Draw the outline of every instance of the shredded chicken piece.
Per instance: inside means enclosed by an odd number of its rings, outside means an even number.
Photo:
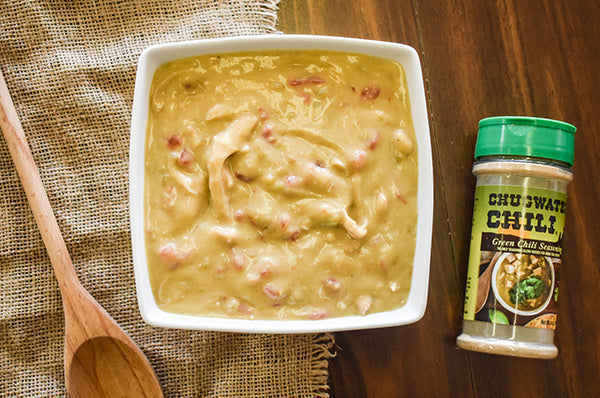
[[[201,187],[202,181],[205,177],[201,173],[197,173],[194,175],[189,174],[181,170],[173,165],[169,165],[169,172],[173,179],[183,188],[192,195],[198,196],[201,193],[202,189]]]
[[[224,164],[227,158],[236,152],[240,150],[243,145],[258,122],[258,118],[252,114],[244,113],[231,122],[224,130],[213,137],[210,147],[207,152],[209,154],[207,167],[209,175],[209,189],[213,206],[221,215],[231,219],[233,214],[225,191],[224,170]]]
[[[355,239],[360,239],[364,238],[367,233],[366,225],[359,225],[355,220],[351,218],[345,210],[343,212],[343,218],[341,224],[350,236]]]
[[[341,225],[352,238],[357,239],[361,239],[366,235],[367,231],[366,225],[359,225],[355,220],[350,217],[345,208],[345,207],[336,201],[328,200],[323,200],[321,201],[313,202],[304,210],[313,214],[310,214],[314,222],[329,225]],[[316,205],[318,207],[310,209],[310,207]]]
[[[384,193],[380,192],[376,197],[376,210],[381,213],[386,211],[388,207],[388,202],[386,197]]]
[[[322,196],[317,192],[323,192],[334,197],[338,201],[346,206],[350,205],[352,198],[352,189],[347,179],[334,172],[328,168],[319,166],[310,161],[299,160],[297,163],[299,167],[294,172],[294,174],[288,175],[283,182],[285,192],[297,196],[309,198],[310,197],[317,197]]]
[[[238,238],[238,233],[237,229],[233,227],[218,226],[215,226],[211,227],[211,233],[215,236],[221,238],[230,243],[234,241]]]
[[[219,119],[233,115],[234,111],[229,105],[221,103],[215,105],[206,113],[205,118],[208,121]]]
[[[372,303],[372,297],[369,295],[360,295],[356,301],[357,308],[360,315],[366,315],[366,314],[370,308]]]
[[[401,159],[410,155],[414,150],[414,144],[410,138],[409,139],[408,134],[404,129],[399,129],[394,132],[393,139],[393,148],[395,156]]]

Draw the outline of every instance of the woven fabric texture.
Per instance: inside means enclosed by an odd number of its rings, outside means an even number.
[[[132,265],[128,210],[128,155],[130,116],[137,60],[142,50],[152,44],[199,38],[276,33],[277,0],[84,0],[20,0],[0,2],[0,64],[81,282],[142,348],[153,365],[167,397],[298,397],[327,396],[327,366],[333,341],[331,335],[260,335],[170,330],[148,327],[140,317],[136,301]],[[64,326],[61,299],[51,266],[4,140],[0,142],[0,397],[32,396],[59,397],[66,395],[62,362]]]

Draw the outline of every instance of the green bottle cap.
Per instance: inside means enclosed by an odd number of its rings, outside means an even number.
[[[482,119],[479,123],[479,131],[475,151],[475,159],[479,159],[484,156],[504,155],[529,157],[560,161],[572,166],[574,161],[574,135],[576,127],[568,123],[551,119],[531,117],[509,116],[499,116]]]

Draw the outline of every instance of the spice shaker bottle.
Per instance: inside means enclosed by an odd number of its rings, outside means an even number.
[[[462,333],[457,339],[457,345],[464,349],[513,356],[550,359],[557,356],[558,350],[553,341],[557,318],[558,287],[567,196],[567,186],[573,177],[571,168],[574,160],[574,135],[576,128],[570,124],[550,119],[506,116],[485,118],[480,121],[475,153],[473,172],[477,179],[473,215]]]

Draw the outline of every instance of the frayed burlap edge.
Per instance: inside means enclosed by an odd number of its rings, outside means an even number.
[[[330,388],[328,383],[329,379],[329,360],[337,355],[334,350],[334,335],[331,333],[324,333],[313,336],[311,343],[314,347],[311,355],[312,363],[311,375],[313,384],[315,397],[322,398],[329,398],[329,390]]]

